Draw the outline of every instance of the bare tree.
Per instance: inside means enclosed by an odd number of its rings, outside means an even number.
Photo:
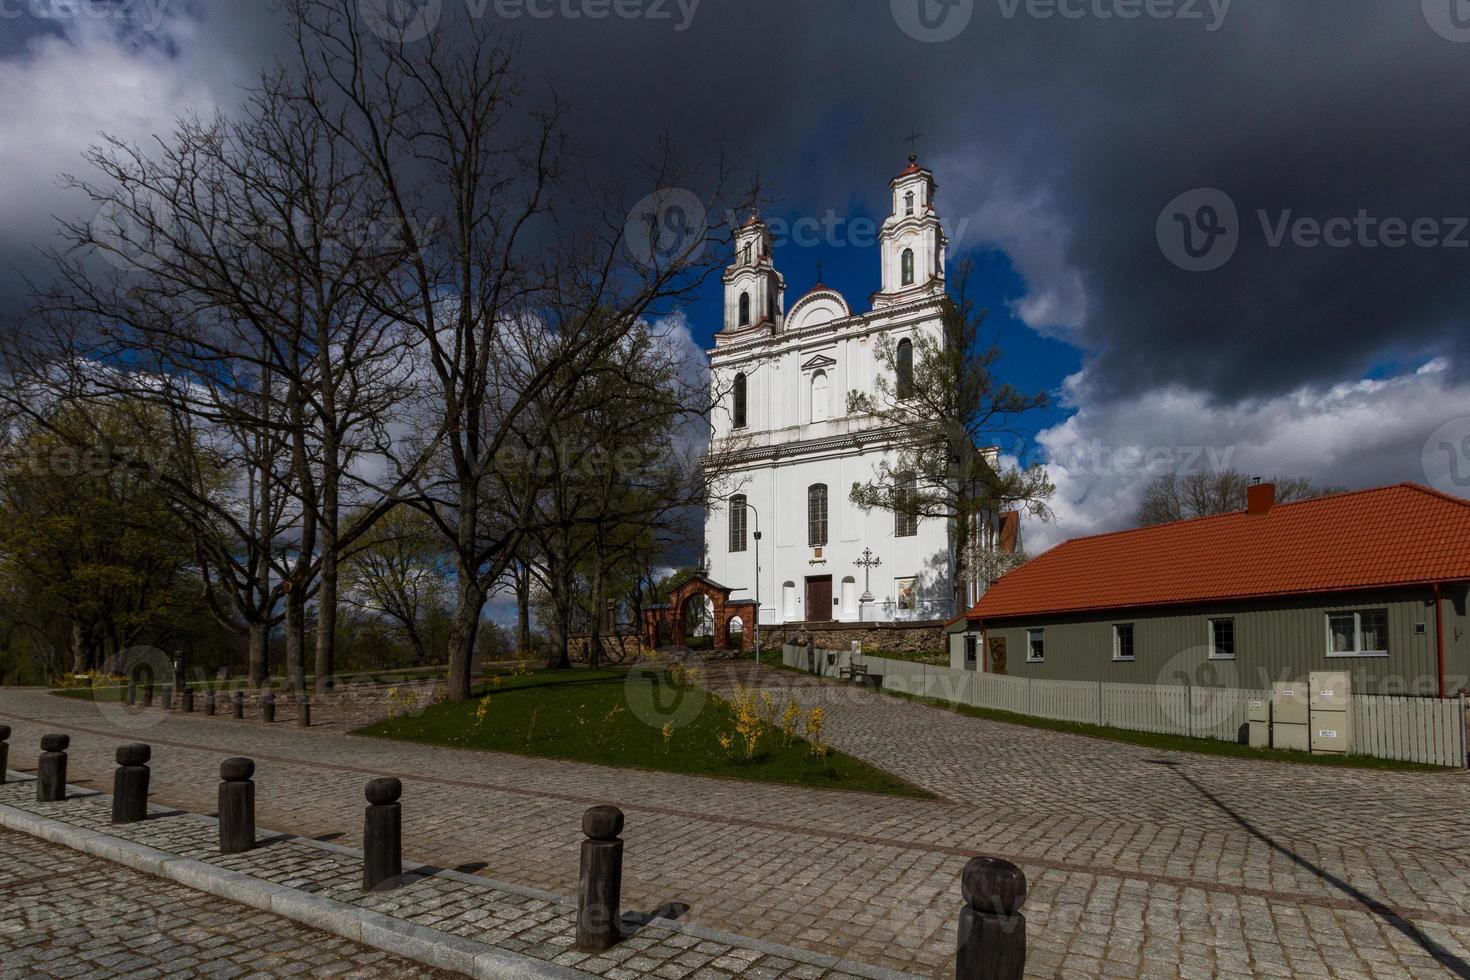
[[[1247,492],[1252,479],[1239,471],[1225,469],[1194,472],[1184,474],[1168,473],[1158,476],[1146,486],[1135,519],[1141,527],[1242,510],[1247,506]],[[1346,488],[1329,485],[1319,485],[1309,478],[1277,476],[1267,480],[1275,485],[1277,500],[1283,503],[1336,493],[1345,492]]]

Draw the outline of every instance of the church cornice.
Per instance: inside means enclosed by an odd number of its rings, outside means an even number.
[[[876,448],[886,448],[906,442],[915,442],[913,431],[904,427],[891,427],[767,446],[750,447],[724,451],[714,449],[710,452],[707,465],[727,466],[761,462],[797,461],[803,458],[837,452],[860,451]]]
[[[724,362],[754,355],[770,353],[769,347],[788,341],[798,343],[847,332],[871,333],[904,325],[893,321],[911,318],[916,321],[931,315],[943,315],[945,306],[951,304],[945,292],[927,292],[912,299],[904,298],[866,313],[829,321],[796,331],[784,331],[768,336],[735,339],[706,351],[706,355]],[[880,292],[873,297],[892,298]],[[926,290],[929,283],[915,289]],[[716,336],[732,336],[723,333]],[[937,279],[930,282],[943,282]]]

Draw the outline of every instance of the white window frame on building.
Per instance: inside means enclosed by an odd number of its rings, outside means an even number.
[[[1236,660],[1237,640],[1234,617],[1215,617],[1208,620],[1209,660]],[[1222,648],[1221,639],[1221,631],[1218,627],[1228,627],[1229,645],[1228,650]]]
[[[731,497],[729,503],[729,553],[742,553],[746,551],[748,545],[747,532],[747,498],[743,493]]]
[[[1331,611],[1325,614],[1327,650],[1326,657],[1331,658],[1385,658],[1389,656],[1388,641],[1389,617],[1387,608],[1378,608]],[[1338,650],[1336,641],[1339,631],[1334,628],[1335,624],[1348,619],[1352,622],[1353,646],[1351,650]],[[1378,621],[1379,627],[1375,632],[1381,643],[1381,647],[1369,648],[1365,646],[1363,622],[1365,616],[1370,616]]]
[[[1045,663],[1045,645],[1044,628],[1035,628],[1026,630],[1027,645],[1026,650],[1026,663]]]
[[[1113,644],[1113,662],[1133,662],[1136,658],[1136,632],[1134,623],[1117,623],[1112,626]]]

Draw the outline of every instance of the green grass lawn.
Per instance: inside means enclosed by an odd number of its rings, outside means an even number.
[[[502,675],[499,687],[483,688],[491,697],[480,718],[481,700],[440,703],[416,715],[394,718],[359,730],[358,734],[631,768],[928,798],[933,795],[850,756],[830,751],[824,762],[814,755],[809,744],[797,738],[786,745],[779,729],[767,734],[753,759],[743,760],[729,704],[693,685],[674,682],[668,674],[608,668],[537,672],[516,676]],[[735,746],[728,750],[720,744],[720,736],[734,737]],[[666,742],[662,725],[670,721],[670,737]]]

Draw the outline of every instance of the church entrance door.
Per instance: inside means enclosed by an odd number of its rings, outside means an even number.
[[[807,577],[806,582],[806,617],[807,621],[824,622],[832,620],[833,581],[831,576]]]

